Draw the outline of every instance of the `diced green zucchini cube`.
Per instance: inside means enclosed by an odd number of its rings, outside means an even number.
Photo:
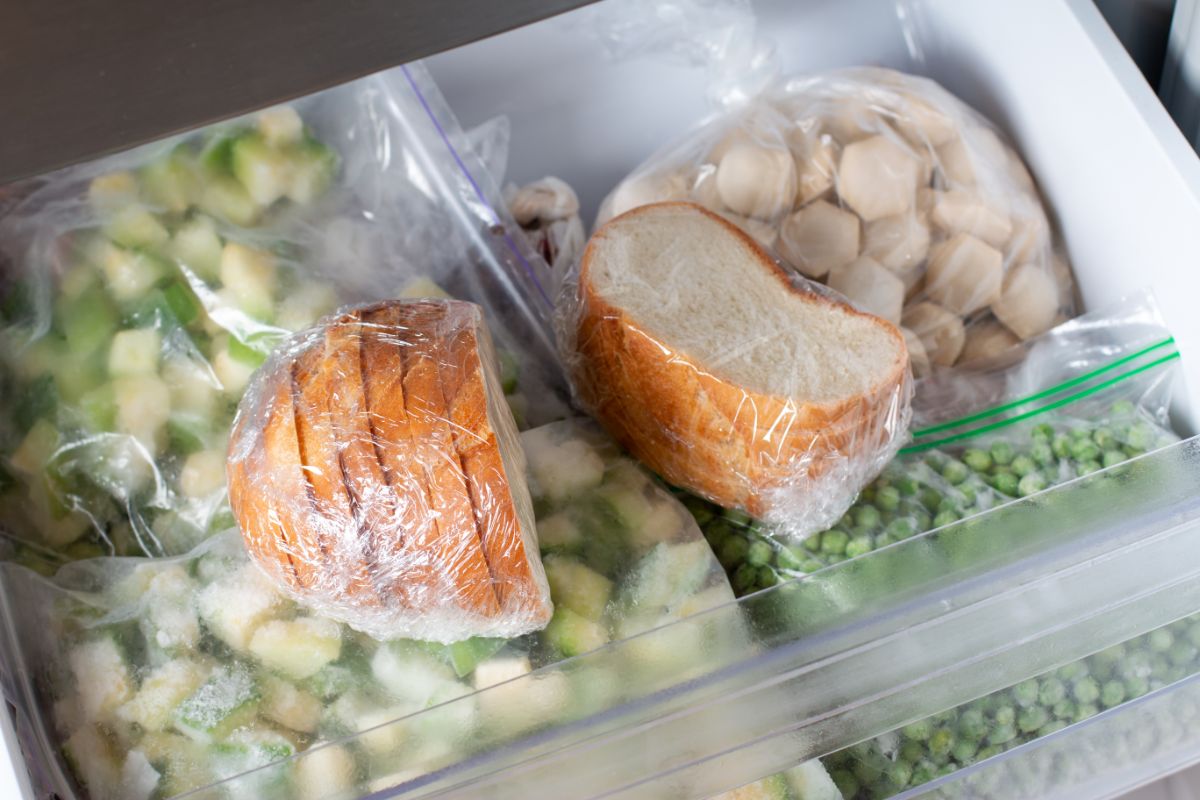
[[[107,215],[135,202],[138,197],[139,187],[135,176],[126,170],[95,177],[90,183],[88,190],[88,202],[96,213]]]
[[[276,257],[268,251],[251,247],[235,242],[228,242],[223,249],[219,270],[221,282],[231,295],[237,307],[256,317],[269,316],[273,308],[273,294],[277,279]]]
[[[149,374],[132,374],[115,378],[113,382],[114,397],[117,408],[117,427],[119,431],[134,437],[150,455],[158,455],[165,443],[164,429],[170,414],[170,391],[159,377]]]
[[[201,186],[196,165],[187,146],[179,146],[164,156],[147,164],[140,172],[144,197],[153,205],[164,211],[178,214],[187,210],[198,198]]]
[[[110,374],[116,377],[123,376],[152,375],[157,373],[159,359],[162,348],[162,339],[158,331],[152,328],[143,328],[120,331],[113,337],[108,356],[108,369]]]
[[[232,171],[256,204],[266,208],[285,195],[291,187],[295,163],[279,150],[272,147],[258,134],[249,133],[239,137],[232,145]]]
[[[213,782],[214,778],[208,769],[209,760],[203,746],[189,738],[172,732],[148,732],[139,742],[139,748],[149,761],[162,771],[161,797],[172,797],[202,788]]]
[[[208,678],[211,670],[208,666],[188,659],[179,659],[166,662],[145,676],[135,696],[117,709],[117,717],[125,722],[137,724],[147,731],[163,731],[171,724],[176,709],[185,699],[193,695]]]
[[[174,716],[174,724],[178,731],[201,743],[220,741],[239,728],[251,723],[255,717],[260,698],[260,694],[253,676],[245,666],[236,665],[220,667],[194,692],[179,705]]]
[[[22,442],[9,458],[9,465],[19,473],[29,478],[40,476],[54,455],[59,445],[59,432],[53,424],[45,419],[38,419],[29,430]]]
[[[209,631],[237,652],[246,653],[254,634],[262,624],[285,611],[288,603],[251,564],[245,564],[234,573],[216,580],[199,593],[197,600],[200,615]]]
[[[136,301],[150,291],[166,274],[165,265],[160,259],[148,253],[127,249],[107,242],[99,254],[106,279],[108,290],[114,298],[123,303]]]
[[[201,318],[204,310],[199,300],[188,284],[181,281],[177,281],[170,284],[162,290],[165,303],[178,323],[184,327],[189,326]]]
[[[56,318],[69,350],[82,356],[89,356],[109,341],[117,327],[118,315],[103,287],[94,283],[69,300],[65,298],[56,304]]]
[[[198,357],[194,359],[182,353],[167,353],[164,359],[162,370],[162,376],[169,389],[171,409],[199,420],[212,420],[216,414],[220,387],[218,379],[209,366]],[[207,427],[212,428],[211,422]]]
[[[58,395],[67,403],[77,403],[82,396],[101,385],[107,378],[103,353],[85,355],[67,350],[54,369],[54,381]]]
[[[391,642],[380,645],[371,660],[371,670],[376,682],[392,696],[419,708],[427,704],[433,696],[450,685],[459,685],[452,668],[428,650],[416,644],[404,642]]]
[[[331,184],[337,169],[337,157],[333,150],[312,139],[307,139],[288,153],[291,163],[291,180],[286,192],[287,197],[294,202],[303,205],[310,204],[326,191]]]
[[[257,128],[259,133],[268,145],[276,148],[300,141],[304,132],[303,123],[298,113],[292,108],[288,106],[278,106],[259,112],[257,119]]]
[[[270,620],[259,626],[252,636],[249,645],[249,652],[265,665],[294,680],[303,680],[317,673],[321,668],[337,659],[341,652],[342,630],[339,624],[329,619],[313,617],[298,617],[292,620]]]
[[[175,231],[169,249],[170,255],[204,281],[215,281],[219,275],[219,268],[223,243],[211,218],[198,214],[185,222]]]
[[[212,745],[211,752],[214,773],[221,778],[241,776],[237,781],[240,791],[249,797],[266,798],[281,798],[291,796],[290,776],[291,764],[281,763],[296,753],[295,745],[280,733],[261,727],[247,727],[233,733],[223,741]]]
[[[177,413],[173,412],[167,422],[167,428],[169,448],[173,453],[189,456],[207,448],[212,434],[212,425],[210,420],[206,417],[184,412]]]
[[[110,636],[102,636],[74,646],[68,654],[68,661],[82,712],[86,720],[103,721],[111,718],[117,709],[133,697],[135,689],[133,674],[115,640]]]
[[[565,607],[592,621],[602,620],[613,589],[612,581],[571,557],[552,554],[545,559],[544,564],[553,602],[556,607]]]
[[[458,677],[465,677],[473,672],[479,664],[493,655],[506,644],[506,640],[498,638],[473,637],[466,640],[448,645],[446,649],[448,660]]]
[[[257,222],[261,213],[261,208],[251,197],[241,183],[231,176],[216,176],[207,180],[201,193],[198,205],[205,213],[242,227],[249,227]]]
[[[248,385],[256,367],[231,353],[231,345],[235,340],[227,335],[214,340],[214,354],[211,361],[214,374],[219,381],[225,394],[234,398],[240,398]]]
[[[155,215],[143,207],[137,206],[129,206],[116,212],[104,229],[105,233],[113,242],[126,248],[143,249],[157,249],[166,244],[170,237],[168,231]]]
[[[55,419],[59,408],[59,396],[57,382],[53,374],[42,374],[35,377],[28,383],[14,387],[14,394],[11,419],[16,433],[30,430],[39,419]]]
[[[557,651],[565,657],[571,657],[603,647],[610,639],[604,627],[564,606],[557,606],[549,624],[543,634],[547,642]]]
[[[642,558],[622,583],[619,601],[626,607],[644,609],[658,608],[664,610],[673,609],[697,591],[714,571],[714,562],[711,549],[702,541],[658,544]]]

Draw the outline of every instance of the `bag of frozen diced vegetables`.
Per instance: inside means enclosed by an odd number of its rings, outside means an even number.
[[[836,525],[797,543],[739,512],[724,510],[691,496],[683,497],[728,572],[738,595],[776,584],[782,577],[810,573],[1133,458],[1179,440],[1167,417],[1179,354],[1149,292],[1131,296],[1114,307],[1083,315],[1026,344],[1023,361],[986,372],[947,372],[917,382],[912,440],[869,486]]]
[[[556,613],[546,630],[513,640],[477,638],[449,645],[373,639],[287,600],[251,564],[235,530],[214,537],[187,555],[175,559],[101,558],[68,564],[51,581],[13,563],[4,566],[10,602],[35,612],[8,616],[33,683],[21,687],[29,716],[50,715],[68,771],[58,780],[77,782],[93,799],[169,797],[259,768],[228,788],[234,796],[273,798],[345,797],[390,787],[456,762],[477,750],[605,708],[627,693],[702,672],[711,660],[746,647],[739,631],[714,624],[690,625],[677,634],[644,636],[612,652],[607,671],[548,669],[521,680],[538,669],[734,600],[727,580],[687,511],[591,424],[565,420],[522,433],[542,550]],[[307,749],[311,756],[287,762],[288,757]],[[43,788],[69,795],[61,784]]]
[[[516,287],[542,266],[501,212],[498,192],[422,69],[414,65],[194,134],[61,171],[18,192],[0,216],[0,527],[24,541],[22,557],[60,561],[106,554],[163,556],[183,554],[230,522],[225,496],[224,453],[233,412],[251,374],[278,340],[346,302],[410,295],[454,294],[484,306],[504,362],[504,386],[520,421],[536,423],[562,416],[545,303]],[[492,162],[502,164],[507,127],[492,125],[484,139]]]

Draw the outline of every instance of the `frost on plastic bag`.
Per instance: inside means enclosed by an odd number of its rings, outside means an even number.
[[[598,224],[637,206],[656,201],[691,200],[725,216],[809,278],[823,281],[863,308],[904,327],[917,377],[939,367],[966,366],[1041,334],[1073,313],[1073,284],[1067,264],[1056,251],[1051,228],[1033,180],[1019,156],[986,120],[931,80],[879,68],[855,68],[781,80],[748,105],[711,119],[653,156],[616,187],[601,208]]]
[[[944,373],[917,382],[913,439],[835,525],[796,544],[745,515],[724,511],[696,498],[684,498],[740,594],[776,583],[780,577],[808,573],[953,523],[995,507],[1121,463],[1178,441],[1168,419],[1171,390],[1178,373],[1179,354],[1151,295],[1141,292],[1112,307],[1080,316],[1029,342],[1022,362],[980,373]]]
[[[690,203],[648,205],[610,222],[592,237],[578,266],[565,283],[559,310],[560,349],[578,399],[626,449],[671,484],[687,489],[723,507],[745,511],[803,536],[834,523],[858,492],[895,454],[907,429],[911,383],[903,338],[893,324],[856,311],[829,291],[779,267],[762,249],[727,221]]]
[[[346,302],[451,292],[483,304],[503,355],[506,382],[521,382],[511,399],[523,424],[560,418],[564,408],[555,371],[547,308],[534,308],[514,288],[538,257],[517,248],[488,204],[499,196],[481,163],[464,145],[478,145],[491,169],[502,169],[508,126],[488,123],[474,136],[459,131],[422,69],[412,66],[211,129],[69,169],[17,188],[0,215],[0,406],[0,526],[58,560],[108,554],[178,555],[231,523],[224,490],[224,450],[236,403],[253,372],[279,340]]]
[[[747,646],[742,633],[717,624],[690,625],[679,635],[641,637],[592,669],[537,669],[733,600],[729,586],[687,512],[589,423],[568,420],[521,434],[556,616],[548,629],[521,639],[474,638],[446,645],[405,640],[377,641],[294,602],[274,587],[250,561],[235,530],[214,537],[187,556],[170,560],[96,558],[67,565],[51,582],[13,564],[3,565],[10,600],[32,610],[12,619],[24,667],[38,680],[12,696],[29,698],[28,719],[46,719],[53,764],[58,752],[87,797],[119,800],[169,797],[250,772],[197,797],[323,798],[364,794],[397,785],[528,733],[595,713],[633,693],[705,671],[705,664]],[[67,786],[52,781],[42,788],[68,796]]]
[[[504,399],[495,350],[479,306],[459,300],[385,302],[344,310],[283,343],[255,377],[239,409],[231,437],[228,464],[230,501],[250,554],[271,579],[309,607],[380,639],[402,637],[450,643],[474,636],[516,636],[544,627],[550,618],[549,590],[536,550],[532,504],[523,480],[525,470],[514,418]]]

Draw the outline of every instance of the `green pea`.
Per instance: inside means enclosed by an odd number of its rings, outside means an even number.
[[[799,568],[799,571],[808,574],[818,571],[825,566],[815,559],[806,559]]]
[[[1043,679],[1040,683],[1038,695],[1038,702],[1047,707],[1053,707],[1064,700],[1067,695],[1067,687],[1062,681],[1055,677],[1049,677]]]
[[[1022,454],[1016,456],[1013,460],[1010,466],[1013,473],[1018,477],[1023,477],[1035,471],[1037,466],[1033,459],[1026,455]]]
[[[1126,696],[1131,699],[1143,696],[1149,692],[1149,685],[1147,679],[1137,676],[1132,676],[1125,679],[1124,684]]]
[[[865,554],[871,551],[873,548],[871,537],[860,535],[851,539],[847,544],[845,550],[845,554],[847,558],[854,558]]]
[[[1156,432],[1153,426],[1145,422],[1139,421],[1130,426],[1126,439],[1125,444],[1138,450],[1147,451],[1153,448],[1157,438]]]
[[[1200,647],[1200,623],[1193,622],[1189,624],[1187,635],[1187,640],[1197,647]]]
[[[1032,428],[1032,436],[1038,438],[1044,438],[1048,439],[1054,435],[1054,428],[1048,423],[1039,423]]]
[[[814,534],[802,541],[802,546],[807,550],[813,552],[820,552],[822,544],[822,534]]]
[[[987,730],[987,721],[981,709],[971,707],[963,710],[958,719],[958,731],[963,738],[973,740],[979,740]]]
[[[876,495],[876,503],[878,507],[886,511],[894,511],[899,507],[901,494],[897,488],[889,486],[879,490]]]
[[[923,742],[929,739],[933,731],[932,725],[929,719],[922,719],[901,727],[901,735],[906,739],[919,742]]]
[[[920,488],[920,485],[916,479],[908,476],[904,476],[896,481],[895,487],[901,496],[910,497],[916,495]]]
[[[749,543],[745,537],[734,534],[729,536],[722,545],[718,554],[718,560],[727,570],[736,568],[744,562],[749,548]]]
[[[913,511],[912,516],[914,526],[917,532],[924,532],[930,530],[932,526],[932,515],[923,508]]]
[[[1038,464],[1043,466],[1047,466],[1054,463],[1056,457],[1049,442],[1037,442],[1032,447],[1030,453],[1033,460]]]
[[[1100,692],[1100,688],[1096,680],[1090,677],[1079,678],[1072,687],[1072,695],[1077,702],[1081,704],[1090,704],[1095,702],[1099,698]]]
[[[953,523],[959,520],[959,515],[955,512],[951,510],[940,511],[933,519],[933,524],[934,528],[939,528]]]
[[[1147,451],[1126,445],[1121,448],[1122,451],[1127,459],[1133,459],[1142,455]]]
[[[1051,449],[1055,457],[1060,459],[1064,459],[1070,457],[1070,446],[1071,442],[1068,436],[1061,434],[1057,434],[1052,440],[1051,445]]]
[[[929,751],[935,757],[947,755],[949,752],[954,742],[954,738],[953,733],[948,729],[943,727],[935,730],[930,736],[927,743]]]
[[[988,452],[977,448],[969,448],[962,453],[962,461],[971,469],[980,473],[985,472],[991,468],[992,464],[992,459]]]
[[[725,509],[722,515],[735,526],[740,527],[748,527],[752,521],[750,515],[739,509]]]
[[[921,504],[930,512],[935,514],[944,496],[935,489],[927,487],[921,491]]]
[[[860,785],[857,779],[853,773],[847,770],[839,769],[830,772],[830,777],[843,798],[854,798],[860,792]]]
[[[881,516],[878,509],[871,506],[862,506],[853,510],[855,526],[863,530],[872,529],[880,525]]]
[[[923,758],[925,751],[923,743],[913,740],[904,740],[898,752],[899,758],[912,764],[918,763]]]
[[[1012,723],[1003,725],[996,725],[989,731],[987,739],[988,743],[994,745],[1002,745],[1014,739],[1017,735],[1017,731]]]
[[[700,527],[703,528],[716,517],[712,505],[702,499],[685,493],[681,498],[684,505],[693,516]]]
[[[1159,628],[1149,633],[1147,637],[1147,641],[1151,650],[1155,652],[1165,652],[1169,650],[1174,642],[1174,638],[1170,631],[1164,628]]]
[[[770,563],[774,551],[770,544],[762,540],[757,540],[750,544],[747,551],[746,560],[749,564],[756,567],[760,567]]]
[[[828,555],[843,554],[850,538],[846,531],[835,528],[825,532],[821,536],[821,552]]]
[[[1062,701],[1056,703],[1052,709],[1052,714],[1059,719],[1073,720],[1076,713],[1076,704],[1067,698]]]
[[[1008,496],[1013,497],[1018,496],[1019,486],[1019,481],[1017,477],[1011,473],[1003,473],[994,476],[992,486],[996,491]]]
[[[1073,442],[1071,448],[1071,457],[1080,462],[1095,461],[1099,459],[1101,452],[1100,448],[1093,442],[1090,439]]]
[[[1111,407],[1111,412],[1114,417],[1130,416],[1134,414],[1136,408],[1133,402],[1127,399],[1123,399],[1114,402]]]
[[[1060,679],[1068,682],[1088,675],[1088,670],[1086,664],[1081,661],[1076,661],[1067,664],[1057,670],[1057,674]]]
[[[1074,721],[1079,722],[1091,718],[1098,714],[1100,709],[1095,704],[1081,704],[1077,705]]]
[[[949,495],[943,497],[936,510],[937,512],[948,511],[956,512],[962,504]]]
[[[1033,705],[1023,710],[1018,718],[1018,727],[1021,732],[1026,733],[1032,733],[1034,732],[1050,721],[1050,716],[1044,707],[1037,705]]]
[[[1126,459],[1125,453],[1118,449],[1110,449],[1104,451],[1102,455],[1101,461],[1103,468],[1108,468],[1124,462]]]
[[[1095,429],[1092,433],[1092,441],[1102,450],[1112,449],[1117,443],[1117,438],[1112,429],[1106,426],[1102,426]]]
[[[1038,738],[1052,734],[1067,727],[1067,723],[1059,719],[1055,719],[1047,723],[1037,730],[1037,735]]]
[[[914,766],[913,772],[910,781],[910,786],[919,786],[934,780],[937,776],[937,765],[927,759]],[[850,798],[849,794],[843,797]]]
[[[731,581],[734,592],[739,595],[747,593],[756,586],[758,575],[758,570],[753,566],[744,562],[737,568],[732,577]]]
[[[780,569],[792,571],[796,571],[800,569],[802,564],[806,557],[802,549],[794,545],[788,545],[781,547],[775,551],[775,563]]]
[[[987,745],[979,750],[976,754],[976,761],[980,762],[1004,752],[1002,748],[996,745]]]
[[[943,468],[941,472],[943,478],[952,485],[957,485],[966,480],[970,473],[968,466],[962,462],[957,460],[949,460]]]
[[[757,583],[760,588],[769,588],[780,582],[780,578],[776,571],[769,566],[762,566],[757,569],[758,577]]]
[[[1097,472],[1103,468],[1099,461],[1095,460],[1080,461],[1076,466],[1076,474],[1081,477],[1087,475]]]
[[[1017,494],[1022,497],[1028,496],[1044,490],[1047,486],[1047,482],[1044,476],[1037,472],[1028,474],[1021,478],[1017,486]]]
[[[1012,462],[1014,455],[1013,450],[1010,444],[1004,441],[998,441],[993,443],[989,449],[990,454],[993,462],[997,465],[1006,466]]]
[[[1012,706],[1005,705],[996,709],[993,715],[994,725],[1001,726],[1010,726],[1015,723],[1016,713]]]
[[[907,786],[912,776],[912,767],[907,763],[903,761],[895,761],[886,769],[886,776],[891,785],[897,788],[903,788]]]
[[[911,520],[904,518],[896,518],[889,523],[885,530],[887,535],[897,540],[909,538],[916,534],[917,532]]]
[[[727,524],[724,520],[718,519],[714,519],[704,530],[704,534],[706,539],[710,545],[715,551],[719,552],[724,542],[727,540],[731,533]]]
[[[1125,687],[1122,682],[1114,680],[1110,680],[1103,685],[1100,696],[1100,703],[1106,708],[1111,708],[1120,704],[1125,700]]]
[[[1012,689],[1012,695],[1017,704],[1023,708],[1028,707],[1037,702],[1039,691],[1038,682],[1034,679],[1029,679],[1015,685]]]
[[[968,766],[974,762],[979,745],[977,740],[970,740],[960,739],[954,745],[951,750],[951,756],[953,760],[963,767]]]
[[[1197,648],[1188,641],[1184,639],[1178,639],[1173,644],[1167,653],[1168,658],[1173,665],[1181,667],[1188,666],[1195,662],[1198,654]]]
[[[960,485],[958,490],[963,508],[969,508],[975,506],[978,499],[976,487],[971,485]]]

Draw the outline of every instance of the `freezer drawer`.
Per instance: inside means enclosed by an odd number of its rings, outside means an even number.
[[[960,523],[522,678],[530,687],[553,685],[559,675],[573,682],[605,682],[639,649],[664,650],[703,627],[748,637],[746,647],[725,650],[682,674],[620,674],[622,688],[587,717],[548,717],[528,736],[473,753],[473,731],[457,713],[473,696],[420,712],[421,719],[455,729],[468,757],[430,773],[415,757],[360,782],[362,795],[413,797],[701,797],[720,792],[980,696],[1175,620],[1200,608],[1200,440],[1194,439]],[[1200,165],[1087,0],[894,3],[872,0],[798,6],[774,0],[757,4],[765,30],[777,39],[789,70],[877,62],[931,75],[994,118],[1016,139],[1058,216],[1086,305],[1096,307],[1148,284],[1155,287],[1184,356],[1200,351],[1200,321],[1194,313],[1194,255],[1200,251]],[[429,66],[466,125],[504,111],[514,121],[510,177],[520,181],[556,173],[579,187],[589,215],[618,178],[705,111],[702,71],[643,59],[613,64],[569,15],[432,58]],[[247,796],[255,778],[249,775],[194,796]],[[1200,390],[1200,371],[1183,362],[1193,394]],[[1185,396],[1176,409],[1185,428],[1193,421]],[[52,747],[31,757],[55,758]]]

